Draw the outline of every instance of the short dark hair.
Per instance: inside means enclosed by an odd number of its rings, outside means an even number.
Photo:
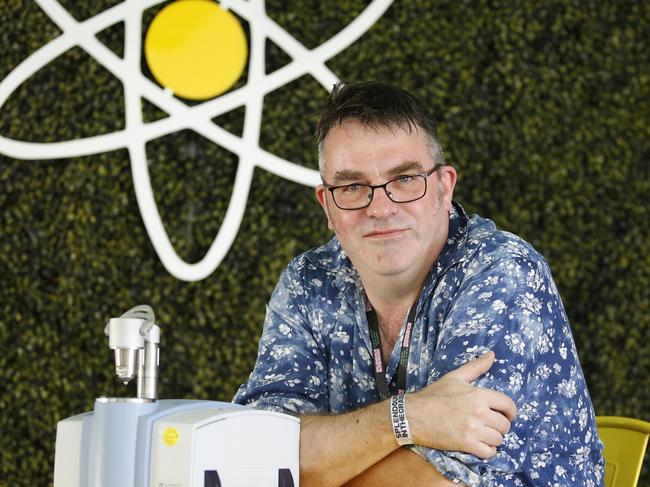
[[[420,127],[425,131],[436,162],[444,164],[444,155],[438,139],[436,125],[423,103],[417,98],[403,89],[384,83],[376,81],[370,81],[346,84],[337,83],[330,94],[328,102],[319,113],[319,119],[316,130],[316,136],[319,152],[319,168],[323,174],[323,147],[328,134],[334,128],[348,121],[354,121],[369,127],[399,127],[409,132]]]

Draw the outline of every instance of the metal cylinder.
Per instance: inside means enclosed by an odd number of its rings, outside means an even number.
[[[118,377],[126,383],[132,379],[136,374],[136,369],[138,366],[138,352],[144,345],[144,338],[139,331],[144,320],[136,318],[112,318],[109,322],[105,330],[109,337],[109,347],[115,351],[115,370]]]
[[[158,391],[157,384],[158,380],[159,358],[159,348],[156,342],[145,341],[144,348],[140,354],[137,387],[137,397],[145,399],[156,400],[158,397]]]
[[[139,349],[135,349],[115,348],[115,370],[117,375],[126,385],[136,374],[138,363],[138,355]]]

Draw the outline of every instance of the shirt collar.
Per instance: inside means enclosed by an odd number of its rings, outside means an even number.
[[[452,202],[452,208],[450,212],[449,228],[447,241],[440,254],[437,261],[434,265],[426,278],[420,298],[430,295],[436,286],[440,277],[449,269],[453,266],[467,259],[467,254],[465,250],[468,231],[469,220],[463,207],[456,202]]]
[[[338,239],[335,235],[328,243],[311,251],[306,254],[306,258],[315,266],[324,270],[333,278],[335,286],[342,290],[352,285],[362,290],[360,277],[347,255],[341,246]]]
[[[436,266],[437,275],[443,273],[450,267],[467,258],[464,251],[468,232],[469,219],[463,207],[456,202],[452,202],[452,209],[450,213],[449,228],[447,241],[438,259]]]

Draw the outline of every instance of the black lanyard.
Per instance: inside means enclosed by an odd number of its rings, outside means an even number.
[[[369,331],[373,352],[373,361],[376,383],[379,394],[381,400],[387,399],[390,395],[385,372],[377,316],[375,310],[371,308],[367,310],[367,319],[369,326]],[[397,380],[398,393],[404,394],[406,390],[406,374],[410,345],[410,339],[416,311],[417,301],[412,306],[409,311],[403,336],[399,362],[397,370],[398,377]]]

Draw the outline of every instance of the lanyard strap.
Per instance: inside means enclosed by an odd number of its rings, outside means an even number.
[[[387,399],[390,395],[389,389],[386,379],[385,368],[382,356],[381,342],[377,316],[375,310],[371,308],[367,310],[367,319],[369,326],[369,331],[373,352],[372,356],[375,374],[376,383],[379,394],[381,400]],[[413,327],[417,302],[410,307],[403,336],[400,354],[400,358],[397,371],[398,376],[397,380],[398,394],[404,394],[406,390],[406,374],[410,345],[411,332]]]

